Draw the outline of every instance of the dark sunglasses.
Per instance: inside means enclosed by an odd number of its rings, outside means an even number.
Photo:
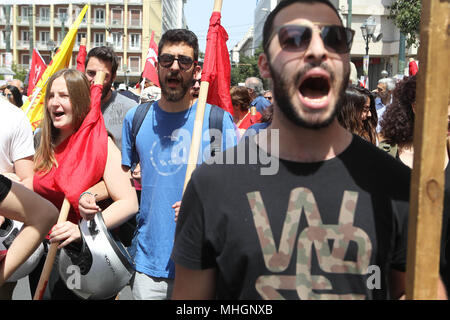
[[[275,29],[275,30],[269,39],[266,46],[268,46],[275,35],[278,34],[279,44],[283,50],[297,52],[305,51],[309,46],[312,37],[313,31],[310,26],[300,25],[284,25]],[[336,25],[330,25],[320,26],[319,24],[320,34],[324,44],[327,49],[340,54],[350,52],[355,31],[351,29]]]
[[[264,98],[268,99],[270,102],[272,100],[272,96],[268,96]]]
[[[195,86],[197,82],[198,82],[200,86],[202,81],[200,80],[202,79],[193,79],[192,82],[192,86]]]
[[[158,62],[162,67],[166,68],[170,68],[175,60],[177,60],[180,68],[181,70],[185,71],[191,68],[194,63],[198,63],[191,58],[187,56],[181,55],[177,57],[171,54],[161,54],[158,58]]]
[[[3,96],[8,97],[6,98],[11,98],[12,96],[12,94],[10,93],[7,94],[3,92],[3,94],[2,92]]]

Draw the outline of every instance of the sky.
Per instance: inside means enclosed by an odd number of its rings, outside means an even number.
[[[222,16],[221,23],[227,32],[229,37],[227,45],[229,51],[242,39],[254,22],[254,11],[256,7],[256,0],[223,0],[222,9]],[[209,21],[214,5],[214,0],[188,0],[184,6],[185,17],[186,17],[188,28],[198,36],[200,52],[204,52],[206,47],[206,37],[209,25]]]

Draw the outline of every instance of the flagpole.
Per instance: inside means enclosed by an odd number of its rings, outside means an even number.
[[[194,127],[191,144],[186,174],[184,184],[183,190],[183,194],[190,179],[192,174],[196,167],[200,148],[201,139],[206,103],[207,98],[210,84],[206,81],[202,81],[200,87],[199,96],[197,104],[197,108],[196,115],[194,123]],[[221,12],[222,4],[223,0],[215,0],[214,3],[213,12]]]
[[[46,288],[48,283],[56,256],[58,248],[59,243],[56,242],[51,244],[45,260],[44,266],[34,295],[33,300],[42,300]],[[60,212],[58,219],[57,224],[67,221],[68,214],[70,209],[70,203],[68,199],[64,197],[64,201],[62,206]],[[94,85],[98,84],[102,85],[106,75],[106,73],[102,71],[98,71],[94,81]]]

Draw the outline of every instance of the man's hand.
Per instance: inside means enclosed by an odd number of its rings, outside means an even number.
[[[101,211],[100,207],[96,204],[96,199],[94,195],[89,193],[85,193],[80,197],[79,202],[79,207],[78,207],[81,217],[85,219],[86,220],[92,220],[95,216],[95,214]]]
[[[181,205],[181,201],[180,201],[176,202],[176,203],[172,205],[172,207],[175,211],[175,222],[177,222],[178,216],[180,209]]]
[[[0,216],[0,227],[2,225],[5,220],[6,219],[2,216]]]
[[[134,169],[131,174],[133,178],[133,179],[138,180],[139,183],[141,178],[141,173],[140,164],[138,163]]]

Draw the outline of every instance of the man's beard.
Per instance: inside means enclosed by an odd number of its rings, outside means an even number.
[[[277,105],[284,115],[288,119],[298,126],[308,129],[314,129],[316,130],[327,127],[333,122],[342,107],[343,102],[345,95],[345,90],[349,81],[350,71],[345,74],[340,85],[337,92],[338,94],[338,98],[333,109],[331,114],[327,118],[320,121],[309,121],[301,116],[294,106],[291,99],[291,92],[289,92],[289,84],[296,85],[301,78],[310,70],[316,67],[316,65],[309,64],[300,70],[295,76],[290,79],[285,79],[274,71],[271,65],[269,65],[271,74],[273,81],[273,95]],[[334,72],[329,68],[327,64],[323,63],[319,66],[330,74],[330,80],[333,86],[336,79]],[[295,86],[295,95],[299,89]]]
[[[103,85],[101,100],[103,100],[108,94],[111,90],[112,84],[112,82],[108,82],[108,83]]]
[[[161,87],[161,93],[168,101],[173,102],[177,102],[183,99],[188,91],[192,87],[193,73],[188,79],[184,80],[179,71],[175,73],[168,73],[165,79],[161,79],[160,73],[158,74],[159,80]],[[176,78],[181,84],[181,88],[173,89],[169,88],[166,84],[166,80],[170,78]]]

